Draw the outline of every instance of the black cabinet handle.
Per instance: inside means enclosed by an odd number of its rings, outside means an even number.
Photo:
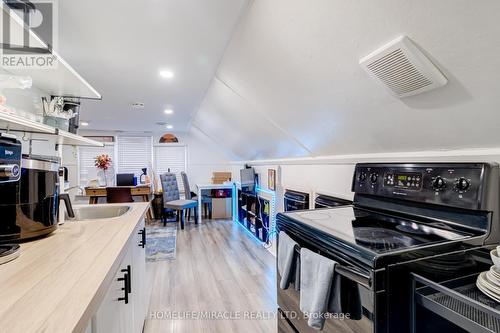
[[[143,248],[145,248],[146,242],[146,229],[145,227],[139,231],[139,235],[141,235],[141,241],[139,242],[139,246]]]
[[[124,301],[126,305],[127,304],[128,304],[129,299],[128,298],[128,288],[129,290],[128,284],[129,278],[127,273],[125,273],[123,277],[124,278],[119,278],[116,280],[120,281],[124,281],[124,286],[122,289],[124,292],[124,297],[122,297],[118,298],[118,301]]]
[[[131,266],[129,265],[128,264],[126,269],[122,269],[121,272],[127,273],[123,276],[126,277],[125,285],[127,293],[131,293]]]

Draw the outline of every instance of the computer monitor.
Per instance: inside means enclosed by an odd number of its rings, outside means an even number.
[[[243,192],[252,192],[252,194],[255,190],[255,176],[256,178],[255,172],[253,168],[246,168],[240,170],[240,177],[241,187]]]
[[[132,173],[125,173],[121,174],[117,174],[116,177],[116,182],[117,186],[134,186],[134,174]]]

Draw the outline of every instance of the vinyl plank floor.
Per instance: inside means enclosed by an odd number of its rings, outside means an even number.
[[[208,220],[199,225],[187,222],[185,230],[178,230],[177,239],[176,259],[172,261],[161,261],[147,264],[147,268],[151,275],[152,291],[149,316],[146,322],[144,332],[148,333],[165,332],[252,332],[273,333],[277,331],[275,316],[276,312],[275,259],[261,244],[247,234],[239,224],[226,220]]]

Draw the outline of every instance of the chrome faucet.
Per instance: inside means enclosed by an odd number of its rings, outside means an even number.
[[[66,192],[73,189],[77,189],[79,190],[77,194],[79,195],[83,195],[84,193],[84,187],[82,186],[76,185],[65,189],[65,193]]]

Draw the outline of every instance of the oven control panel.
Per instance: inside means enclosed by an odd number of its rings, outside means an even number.
[[[426,203],[431,203],[469,209],[479,209],[483,207],[489,186],[498,186],[498,165],[486,163],[469,163],[397,164],[381,164],[363,163],[356,165],[352,188],[353,192],[360,194],[366,194],[376,196],[389,197]]]
[[[384,186],[389,187],[402,188],[412,190],[420,190],[422,187],[422,181],[423,175],[419,173],[397,172],[387,172],[384,176]]]

